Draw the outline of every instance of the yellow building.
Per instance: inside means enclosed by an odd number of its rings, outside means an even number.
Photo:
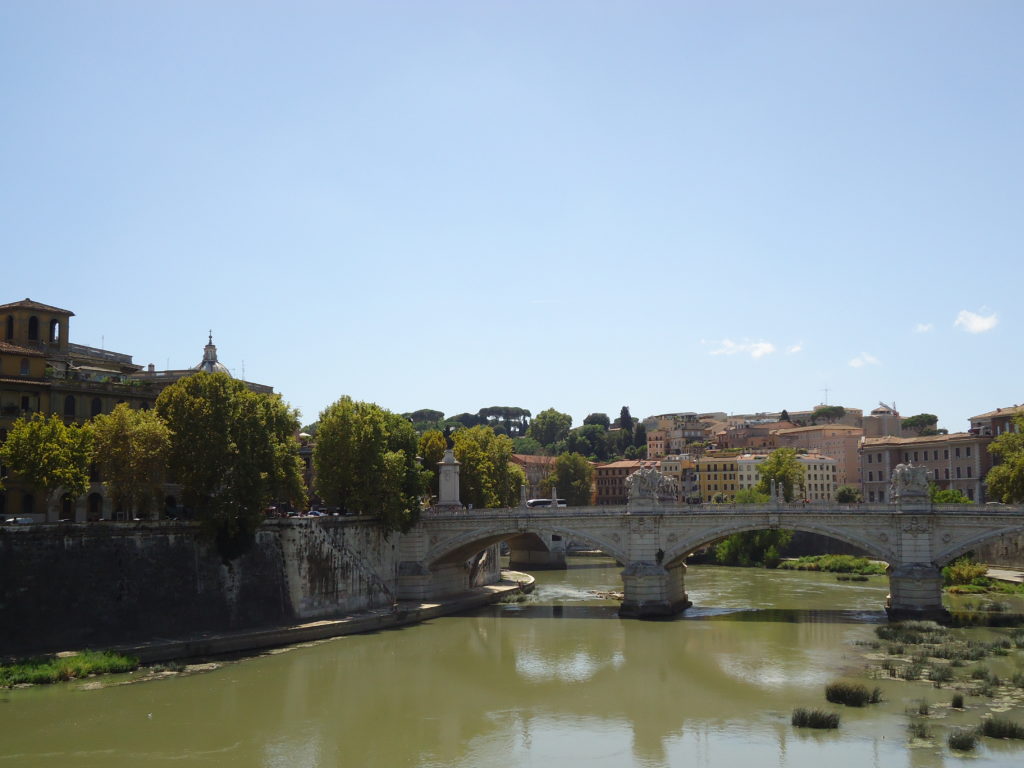
[[[738,457],[734,456],[727,457],[723,456],[706,455],[696,460],[696,472],[700,498],[708,503],[721,494],[726,500],[730,501],[734,498],[736,491],[740,489],[739,480]]]

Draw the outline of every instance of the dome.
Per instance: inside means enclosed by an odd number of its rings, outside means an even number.
[[[191,369],[191,370],[213,373],[223,373],[229,376],[231,375],[227,367],[218,361],[216,347],[212,341],[212,330],[208,338],[208,343],[205,347],[202,361]]]

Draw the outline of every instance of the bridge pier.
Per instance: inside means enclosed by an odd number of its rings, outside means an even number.
[[[940,568],[928,563],[911,563],[889,567],[890,593],[886,602],[886,610],[890,618],[898,620],[913,619],[943,620],[948,618],[949,614],[942,604],[942,593],[943,581]]]
[[[685,564],[681,562],[667,567],[658,564],[646,562],[635,562],[627,566],[621,573],[624,589],[624,599],[619,610],[619,616],[626,618],[660,618],[675,615],[691,605],[684,588]]]

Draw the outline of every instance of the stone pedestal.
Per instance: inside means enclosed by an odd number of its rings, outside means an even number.
[[[618,614],[626,618],[659,618],[675,615],[691,605],[684,588],[685,565],[681,563],[667,568],[654,563],[639,562],[630,564],[621,574],[624,587],[624,598]]]
[[[890,594],[886,602],[886,610],[890,618],[899,620],[908,619],[922,619],[941,620],[946,619],[950,616],[942,603],[942,590],[943,582],[940,569],[930,564],[922,563],[911,563],[890,568]]]
[[[442,461],[438,463],[439,473],[439,492],[437,508],[462,509],[460,498],[460,463],[455,459],[453,449],[446,448]]]

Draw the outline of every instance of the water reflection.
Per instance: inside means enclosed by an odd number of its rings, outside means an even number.
[[[837,584],[825,574],[781,574],[750,570],[690,568],[686,585],[697,608],[677,621],[646,622],[617,620],[615,603],[595,598],[591,591],[619,589],[619,569],[609,561],[585,561],[565,572],[544,572],[532,601],[433,621],[417,627],[346,638],[234,664],[206,674],[92,692],[75,685],[10,692],[0,720],[0,765],[119,766],[153,764],[284,767],[317,766],[528,766],[561,762],[594,766],[722,766],[753,761],[790,768],[880,765],[942,766],[944,747],[906,748],[906,702],[929,692],[926,687],[881,680],[888,702],[875,708],[845,711],[840,732],[810,733],[793,730],[788,721],[793,706],[823,706],[822,685],[845,672],[858,673],[864,663],[853,641],[871,638],[887,588],[884,578],[867,585]],[[988,748],[974,764],[990,766],[1017,764],[1022,753]]]

